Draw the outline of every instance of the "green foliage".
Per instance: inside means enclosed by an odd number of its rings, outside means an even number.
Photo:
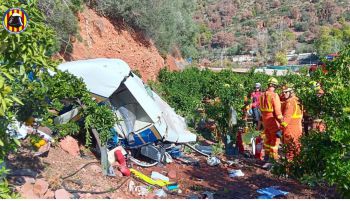
[[[317,53],[321,56],[324,56],[328,54],[338,52],[346,46],[350,41],[350,26],[345,24],[344,24],[342,28],[341,29],[335,28],[330,28],[325,26],[321,28],[321,29],[319,37],[315,42],[315,48],[317,49]]]
[[[264,83],[268,78],[268,76],[263,74],[256,74],[252,73],[247,75],[236,74],[229,70],[225,70],[218,73],[215,73],[209,70],[203,70],[201,71],[196,68],[188,68],[181,72],[170,72],[166,70],[162,70],[159,75],[159,84],[152,84],[153,88],[155,85],[157,90],[166,100],[173,107],[181,114],[190,119],[194,118],[196,108],[201,107],[205,109],[208,118],[214,119],[217,123],[219,132],[224,134],[229,133],[229,114],[230,108],[232,105],[241,116],[241,109],[243,105],[244,96],[252,90],[255,82]],[[212,99],[212,100],[217,99],[213,104],[205,104],[201,103],[202,99],[206,97]]]
[[[0,186],[0,199],[14,199],[19,198],[19,196],[18,194],[14,192],[13,187],[10,188],[8,181],[4,180],[3,177],[4,175],[8,174],[9,170],[7,170],[3,165],[0,169],[0,181],[1,179]],[[0,159],[0,165],[4,164],[3,163],[2,159],[1,161]]]
[[[275,62],[279,65],[284,65],[288,64],[288,60],[286,55],[285,52],[280,51],[276,53],[275,58]]]
[[[9,151],[15,151],[20,144],[17,140],[10,137],[6,131],[8,126],[16,116],[17,110],[22,104],[23,98],[18,90],[21,84],[27,81],[27,73],[32,72],[35,77],[41,77],[42,72],[41,69],[54,69],[55,63],[50,60],[50,56],[55,50],[56,44],[54,39],[55,35],[53,31],[45,25],[43,16],[36,5],[37,1],[34,0],[21,5],[17,0],[9,0],[7,1],[0,1],[0,8],[2,14],[9,8],[20,7],[30,14],[30,20],[27,29],[20,34],[9,34],[1,25],[0,36],[1,45],[0,52],[0,59],[1,63],[0,68],[0,98],[1,104],[0,119],[0,139],[1,145],[0,160],[4,159]],[[13,197],[12,190],[8,189],[8,185],[6,180],[2,178],[0,179],[1,198],[8,198]],[[17,97],[21,97],[20,101]]]
[[[199,41],[202,45],[209,44],[209,43],[212,39],[212,33],[210,29],[204,24],[200,24],[198,28],[199,30]]]
[[[213,152],[212,154],[214,155],[218,155],[224,152],[224,144],[221,142],[219,142],[217,143],[212,146]]]
[[[341,56],[334,61],[327,64],[328,74],[323,74],[321,70],[317,70],[315,74],[311,77],[307,77],[303,71],[300,75],[290,74],[278,78],[281,84],[288,83],[293,83],[297,95],[300,99],[307,113],[314,118],[322,118],[326,123],[326,132],[321,133],[313,131],[306,135],[302,136],[301,141],[302,146],[300,154],[291,161],[287,161],[284,157],[275,167],[273,171],[277,174],[284,175],[288,174],[290,177],[298,179],[304,183],[314,186],[321,184],[335,185],[344,198],[349,198],[350,174],[350,165],[349,161],[350,157],[350,106],[349,98],[350,90],[349,84],[350,76],[350,46],[341,52]],[[229,133],[228,128],[228,116],[229,106],[233,106],[238,111],[238,120],[242,115],[241,109],[243,105],[243,99],[252,89],[255,82],[259,82],[263,84],[262,88],[266,88],[266,82],[269,76],[262,74],[256,74],[252,71],[247,74],[237,74],[230,71],[222,71],[218,74],[208,70],[200,71],[192,68],[186,69],[182,72],[170,72],[163,70],[159,76],[159,81],[157,89],[169,102],[176,110],[188,116],[194,115],[196,107],[204,108],[208,118],[214,119],[218,125],[219,132],[223,134]],[[322,97],[318,97],[309,83],[313,80],[321,82],[323,88],[326,92]],[[203,105],[199,102],[205,97],[213,99],[217,96],[221,100],[210,104]]]
[[[101,143],[105,144],[110,137],[110,130],[115,124],[116,120],[111,110],[106,105],[98,105],[96,101],[93,100],[82,79],[78,79],[74,75],[64,72],[59,71],[53,77],[46,73],[42,76],[42,82],[32,82],[26,83],[26,90],[22,91],[22,97],[26,97],[24,100],[24,106],[21,107],[19,111],[19,117],[24,120],[30,116],[42,117],[45,120],[42,123],[58,133],[59,138],[69,135],[77,134],[80,130],[80,128],[76,122],[69,122],[65,124],[53,124],[53,119],[57,116],[54,114],[49,112],[48,109],[58,111],[62,110],[64,106],[72,105],[74,108],[82,106],[80,104],[84,105],[81,113],[80,114],[84,121],[84,128],[86,131],[86,143],[90,144],[91,140],[90,129],[95,128],[100,134]]]
[[[284,161],[282,165],[289,168],[289,174],[307,183],[312,184],[328,182],[331,185],[335,185],[344,198],[349,198],[350,172],[350,165],[349,161],[350,157],[350,125],[350,106],[349,99],[350,89],[349,84],[350,72],[349,68],[350,60],[350,48],[349,46],[341,52],[341,56],[334,61],[327,63],[328,74],[323,74],[320,70],[311,78],[321,83],[325,93],[322,97],[317,97],[314,91],[310,89],[309,84],[305,81],[299,83],[300,88],[298,93],[308,113],[315,118],[320,118],[324,120],[326,125],[326,131],[322,133],[316,132],[312,132],[308,135],[302,137],[302,147],[300,155],[291,162]]]
[[[111,111],[105,106],[100,106],[93,100],[82,81],[67,73],[58,72],[52,77],[48,75],[47,70],[54,71],[58,63],[50,59],[52,55],[57,49],[56,36],[54,31],[46,24],[44,16],[39,9],[37,0],[32,0],[20,5],[30,16],[29,24],[26,30],[20,34],[10,34],[3,29],[0,30],[0,39],[1,43],[0,54],[0,133],[0,162],[4,159],[10,151],[15,151],[20,144],[18,140],[10,137],[7,131],[9,123],[10,125],[14,119],[21,121],[25,120],[29,117],[38,117],[43,119],[42,125],[46,125],[57,131],[61,137],[70,134],[78,133],[79,127],[77,123],[71,122],[61,125],[53,125],[53,118],[57,116],[49,111],[49,109],[59,111],[70,103],[74,106],[80,106],[79,101],[87,107],[84,111],[82,117],[89,120],[84,122],[84,129],[96,128],[99,131],[102,142],[104,145],[109,137],[109,129],[115,124],[115,119]],[[16,196],[2,175],[7,171],[4,166],[0,171],[0,198],[15,198]],[[19,7],[18,1],[14,0],[0,1],[0,8],[1,12],[5,12],[8,8]],[[89,133],[87,139],[88,143],[90,139]],[[31,79],[28,79],[30,74]]]
[[[70,52],[72,49],[71,44],[71,40],[70,42],[72,36],[76,36],[78,33],[78,22],[75,16],[75,13],[82,10],[82,0],[67,0],[63,1],[59,0],[38,0],[38,6],[40,9],[46,16],[45,20],[46,20],[48,26],[53,28],[56,33],[57,37],[57,42],[61,50],[65,52]]]
[[[80,128],[76,123],[72,122],[67,122],[69,123],[62,124],[58,124],[54,126],[55,130],[57,131],[58,135],[56,138],[62,138],[68,135],[74,135],[79,133]]]
[[[296,23],[294,27],[295,31],[302,32],[304,32],[308,30],[309,26],[310,25],[306,22],[300,22]]]

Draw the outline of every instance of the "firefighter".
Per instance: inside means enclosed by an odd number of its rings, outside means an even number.
[[[260,97],[260,109],[262,113],[262,119],[264,127],[264,131],[266,139],[264,143],[264,148],[265,154],[264,159],[266,162],[270,159],[278,159],[278,150],[279,142],[278,135],[279,137],[281,132],[280,128],[280,124],[283,118],[281,110],[281,104],[279,96],[275,91],[278,85],[278,79],[271,77],[268,81],[268,88]]]
[[[259,101],[261,94],[262,94],[261,89],[261,84],[259,83],[255,83],[255,90],[250,95],[250,97],[252,101],[252,106],[251,104],[252,111],[253,121],[256,127],[256,130],[260,130],[261,124],[261,115]]]
[[[324,92],[322,88],[321,87],[320,83],[315,81],[311,81],[310,84],[312,88],[316,93],[317,97],[322,97],[324,94]]]
[[[283,129],[283,134],[282,141],[286,146],[286,157],[288,161],[291,161],[295,155],[297,155],[300,151],[300,138],[302,134],[302,128],[303,108],[300,103],[299,99],[295,94],[293,89],[291,85],[285,88],[284,88],[282,93],[284,94],[285,102],[282,106],[283,121],[281,125]]]

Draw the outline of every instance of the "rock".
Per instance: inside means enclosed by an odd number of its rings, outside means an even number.
[[[45,133],[46,134],[50,135],[51,137],[52,133],[52,130],[50,128],[46,127],[39,126],[38,129],[39,130]]]
[[[24,177],[26,183],[29,183],[34,184],[35,183],[35,179],[31,177]]]
[[[257,168],[255,172],[257,173],[255,174],[263,174],[267,171],[265,170],[263,170],[259,168]]]
[[[79,146],[77,140],[70,136],[66,136],[63,140],[61,140],[59,144],[62,149],[72,155],[78,157],[80,156],[80,151]]]
[[[177,172],[174,170],[170,170],[167,175],[170,179],[175,179],[177,176]]]
[[[87,194],[83,193],[80,193],[79,195],[81,199],[90,199],[92,195],[91,193],[85,193]]]
[[[27,183],[25,183],[22,187],[20,191],[21,196],[24,198],[28,199],[32,199],[39,198],[37,197],[39,196],[35,195],[33,187],[33,184]]]
[[[45,195],[44,194],[47,192],[49,185],[47,181],[46,183],[46,181],[42,179],[38,179],[35,183],[33,187],[34,189],[34,193],[41,197]]]
[[[55,199],[70,199],[72,196],[72,194],[71,194],[64,189],[58,189],[60,190],[56,190],[55,193]]]
[[[102,171],[102,170],[100,166],[93,164],[95,165],[90,165],[91,172],[92,171],[96,173],[101,173]]]
[[[45,193],[45,194],[43,198],[46,199],[53,199],[55,197],[55,193],[53,191],[49,190]]]

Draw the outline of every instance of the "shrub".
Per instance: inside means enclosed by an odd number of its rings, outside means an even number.
[[[309,26],[308,22],[297,22],[294,26],[295,31],[300,32],[304,32],[308,30],[309,28]]]
[[[142,30],[146,35],[154,40],[159,50],[164,54],[168,52],[176,46],[183,47],[182,52],[186,57],[196,57],[197,52],[193,51],[198,37],[198,28],[192,17],[195,7],[195,3],[193,0],[187,1],[186,0],[172,1],[168,2],[159,0],[154,1],[122,0],[124,1],[116,0],[96,0],[94,6],[102,14],[110,17],[114,19],[122,19],[131,25]],[[190,52],[189,49],[193,49]]]
[[[242,45],[239,43],[237,43],[237,44],[231,47],[227,50],[227,55],[229,56],[240,55],[242,51]]]
[[[55,30],[60,50],[65,51],[71,52],[72,49],[70,40],[72,36],[76,36],[78,33],[78,22],[74,13],[82,9],[82,0],[55,1],[47,0],[38,0],[38,6],[46,16],[46,20],[47,24]]]

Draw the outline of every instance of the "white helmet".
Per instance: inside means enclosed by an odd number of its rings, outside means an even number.
[[[259,83],[255,83],[255,88],[261,88],[261,84]]]

